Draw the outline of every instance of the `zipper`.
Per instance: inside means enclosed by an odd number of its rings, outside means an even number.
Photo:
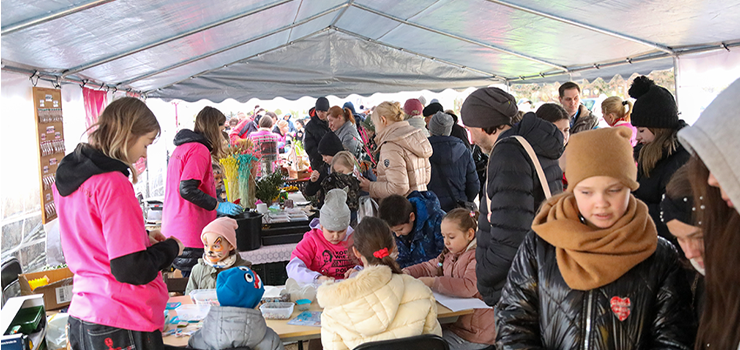
[[[583,349],[586,350],[590,349],[590,338],[592,318],[592,310],[593,294],[593,290],[588,291],[588,299],[586,309],[586,317],[585,328],[584,341],[584,345]]]

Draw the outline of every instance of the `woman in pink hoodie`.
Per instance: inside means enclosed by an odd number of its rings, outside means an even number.
[[[164,348],[161,332],[164,325],[164,311],[168,295],[160,270],[168,267],[183,250],[183,244],[175,237],[166,238],[158,231],[146,232],[142,215],[129,175],[136,184],[137,174],[132,164],[145,155],[147,148],[160,133],[160,127],[154,115],[141,100],[129,97],[113,101],[101,114],[95,130],[89,134],[89,143],[80,143],[74,151],[63,158],[58,167],[54,189],[54,198],[58,212],[62,246],[68,266],[74,274],[73,296],[69,310],[68,333],[71,349],[160,349]]]

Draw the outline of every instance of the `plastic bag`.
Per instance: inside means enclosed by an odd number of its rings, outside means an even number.
[[[69,315],[66,313],[57,313],[50,316],[47,320],[47,328],[46,341],[48,349],[58,349],[67,347],[67,338],[66,327]]]
[[[369,196],[361,196],[359,199],[358,215],[357,216],[359,223],[365,217],[373,217],[377,216],[378,212],[378,203],[373,199]]]

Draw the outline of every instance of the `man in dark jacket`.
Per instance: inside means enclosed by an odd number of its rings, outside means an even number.
[[[498,88],[483,88],[475,91],[464,102],[461,110],[462,120],[470,132],[473,143],[479,145],[484,152],[489,154],[488,173],[484,195],[480,200],[481,214],[479,218],[477,237],[478,245],[476,250],[478,289],[487,305],[493,306],[498,302],[511,264],[519,246],[529,230],[537,209],[546,198],[534,167],[522,145],[511,136],[519,135],[526,139],[534,150],[546,176],[552,194],[562,193],[562,173],[557,162],[563,151],[563,136],[556,126],[531,114],[526,115],[513,129],[510,124],[512,117],[518,112],[516,101],[513,96]]]
[[[571,82],[563,83],[559,88],[559,101],[570,117],[571,135],[583,131],[594,129],[598,124],[598,118],[591,113],[584,105],[580,104],[580,96],[581,90],[578,84]]]
[[[458,207],[458,201],[473,202],[477,196],[480,189],[480,184],[473,159],[469,150],[460,139],[450,136],[451,131],[454,120],[450,115],[442,112],[437,112],[430,120],[428,128],[431,135],[429,139],[434,152],[430,158],[431,168],[431,179],[427,188],[437,195],[442,209],[446,212]]]
[[[327,118],[329,106],[329,100],[325,97],[321,97],[317,99],[315,107],[315,115],[311,117],[305,128],[304,143],[304,148],[308,155],[311,167],[314,170],[319,169],[323,162],[321,155],[318,150],[318,145],[325,134],[331,131],[328,125]]]

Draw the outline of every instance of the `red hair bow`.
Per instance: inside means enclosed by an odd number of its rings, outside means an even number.
[[[388,248],[383,248],[373,253],[373,256],[379,259],[383,259],[385,257],[389,256],[389,253]]]

